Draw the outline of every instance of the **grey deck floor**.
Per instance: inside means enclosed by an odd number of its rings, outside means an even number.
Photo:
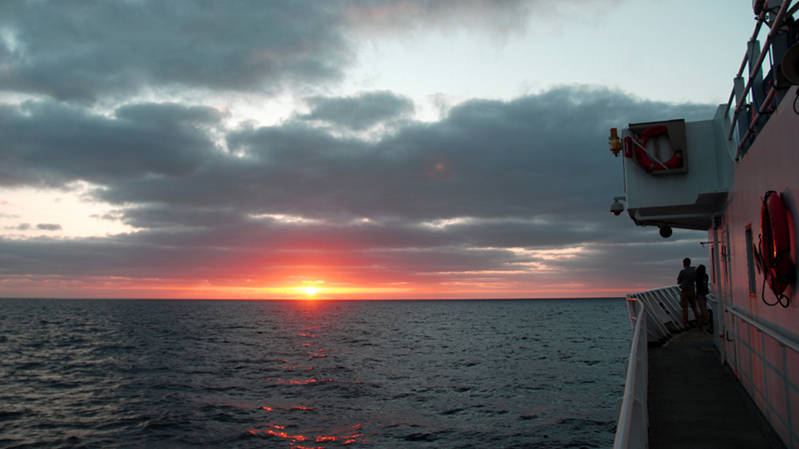
[[[651,449],[679,448],[683,449],[738,448],[755,449],[764,448],[783,449],[784,446],[759,412],[728,366],[720,364],[719,355],[712,342],[712,336],[704,332],[692,330],[677,335],[663,346],[649,349],[648,405],[649,417],[649,443]]]

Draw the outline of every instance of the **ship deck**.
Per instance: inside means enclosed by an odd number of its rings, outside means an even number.
[[[691,330],[677,335],[661,347],[649,348],[648,402],[649,424],[649,449],[694,448],[709,448],[784,449],[785,447],[775,432],[768,424],[728,366],[721,364],[710,333]]]

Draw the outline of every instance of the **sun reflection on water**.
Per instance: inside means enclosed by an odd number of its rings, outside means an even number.
[[[358,424],[354,425],[343,431],[334,432],[331,434],[322,434],[313,436],[300,434],[294,434],[287,432],[285,426],[274,424],[267,424],[264,429],[249,429],[247,433],[253,436],[276,440],[280,440],[287,441],[292,449],[324,449],[326,446],[307,446],[296,443],[314,442],[317,443],[337,443],[340,445],[349,445],[355,443],[363,437],[361,430],[362,425]]]
[[[323,373],[331,361],[330,349],[327,344],[322,346],[326,332],[323,326],[308,322],[319,318],[319,311],[315,306],[311,309],[300,306],[296,309],[300,313],[290,317],[297,320],[298,326],[289,342],[291,350],[282,353],[283,357],[278,360],[276,375],[263,378],[267,386],[276,388],[277,395],[273,395],[269,402],[257,407],[264,418],[264,424],[248,429],[246,433],[252,437],[266,440],[276,447],[286,447],[290,449],[328,449],[347,446],[365,442],[361,424],[330,429],[318,426],[318,418],[326,413],[325,407],[313,402],[306,393],[297,393],[301,391],[312,391],[317,388],[327,388],[323,385],[337,382],[333,377],[322,376],[302,377],[302,373],[309,374],[317,369]],[[304,286],[300,289],[310,298],[321,290],[313,286]],[[309,427],[308,419],[312,419],[315,424]],[[299,403],[293,402],[299,398],[305,398]],[[317,397],[315,392],[310,398]]]

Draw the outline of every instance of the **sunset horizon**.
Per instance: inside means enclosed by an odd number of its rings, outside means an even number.
[[[799,445],[799,316],[796,250],[799,83],[799,0],[570,0],[0,0],[0,405],[0,441],[9,448],[342,449],[620,448]]]
[[[9,3],[0,7],[0,130],[4,136],[0,158],[0,297],[330,298],[461,298],[622,296],[627,292],[672,284],[683,256],[706,262],[702,232],[678,230],[668,240],[607,210],[612,199],[623,192],[619,161],[606,150],[608,130],[634,120],[671,118],[708,119],[729,93],[730,60],[741,58],[732,27],[704,20],[693,3],[653,6],[662,20],[647,27],[626,19],[647,10],[638,3],[592,0],[578,6],[519,1],[503,3],[330,2],[326,7],[285,2],[197,8],[191,3]],[[707,59],[705,50],[683,44],[712,32],[715,51],[731,55],[690,74],[691,84],[682,68]],[[634,54],[651,53],[655,45],[666,57],[642,68]],[[697,34],[671,39],[673,22]],[[641,32],[635,41],[620,39],[620,28]],[[729,21],[746,21],[748,15],[729,13]],[[679,56],[680,68],[666,62]],[[710,2],[699,9],[715,11]]]

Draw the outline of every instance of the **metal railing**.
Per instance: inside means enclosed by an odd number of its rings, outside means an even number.
[[[785,335],[779,331],[767,325],[760,322],[744,313],[734,306],[726,306],[726,311],[737,317],[743,321],[751,325],[772,338],[781,344],[799,354],[799,342]]]
[[[613,447],[615,449],[639,449],[648,447],[648,418],[647,405],[648,371],[647,318],[645,304],[633,297],[628,296],[627,301],[628,309],[634,324],[633,336],[627,368],[624,394],[620,411]]]
[[[735,84],[730,94],[725,112],[727,116],[735,99],[735,109],[732,117],[727,139],[732,140],[735,128],[739,127],[739,137],[736,158],[740,157],[748,139],[756,134],[759,120],[775,97],[778,90],[773,82],[765,97],[758,102],[753,94],[753,102],[752,117],[739,119],[742,110],[749,107],[746,101],[749,94],[755,86],[760,88],[762,73],[762,65],[767,55],[772,54],[772,43],[781,23],[792,0],[783,0],[777,13],[774,17],[771,28],[764,45],[765,51],[761,51],[757,38],[767,15],[767,9],[763,9],[757,18],[755,28],[748,44],[747,49],[735,78]],[[748,67],[746,84],[742,86],[743,82],[743,72]],[[770,67],[774,69],[773,60]]]
[[[799,437],[797,431],[795,410],[788,392],[795,391],[799,388],[796,377],[792,372],[789,362],[799,351],[799,339],[796,334],[779,328],[742,309],[730,304],[725,304],[725,314],[731,317],[730,333],[725,332],[724,341],[734,346],[729,350],[733,354],[730,366],[734,368],[737,376],[751,397],[757,400],[756,404],[767,420],[776,429],[787,429],[787,433],[780,433],[780,437],[787,447],[796,447],[795,443]],[[767,343],[768,339],[778,344],[778,348]],[[760,335],[749,331],[756,328]],[[744,368],[745,363],[749,365],[749,369]],[[782,408],[778,404],[786,404]],[[756,366],[763,367],[756,370]]]
[[[629,305],[631,299],[635,299],[646,304],[646,314],[648,322],[647,331],[648,341],[655,342],[667,340],[674,333],[685,329],[689,326],[684,320],[682,314],[682,308],[680,305],[680,289],[676,286],[667,286],[646,291],[628,294],[627,297]],[[692,311],[689,310],[689,320],[695,318]]]
[[[633,335],[626,375],[625,388],[614,443],[614,449],[642,449],[648,447],[648,422],[647,403],[648,377],[648,343],[666,340],[674,333],[687,329],[688,325],[683,319],[680,303],[680,289],[676,286],[667,286],[646,291],[628,294],[627,299],[628,314],[633,326]],[[708,300],[715,310],[717,302],[714,296],[709,295]],[[693,312],[689,310],[689,320],[694,317]]]

